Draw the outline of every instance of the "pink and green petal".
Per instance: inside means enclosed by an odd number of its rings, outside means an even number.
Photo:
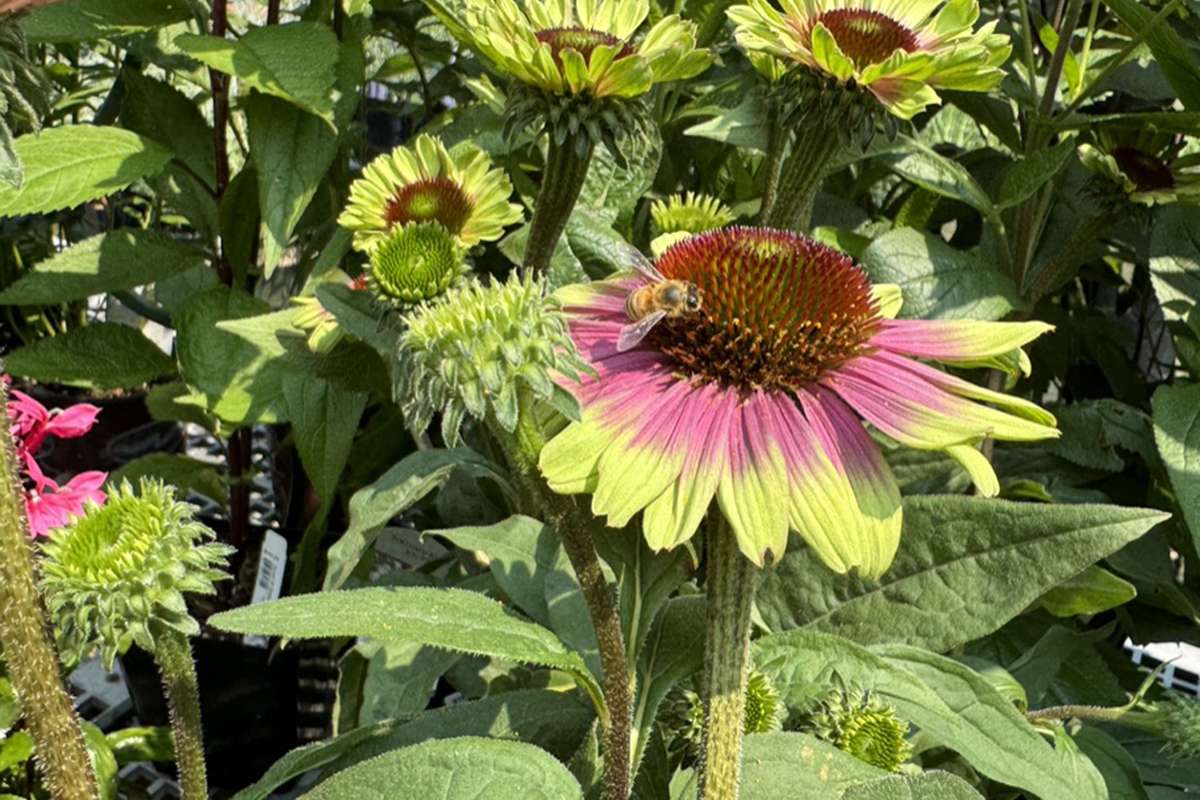
[[[823,449],[816,434],[791,397],[777,394],[770,398],[774,429],[789,468],[788,507],[790,527],[799,533],[828,567],[843,574],[863,562],[860,551],[861,537],[849,532],[858,531],[861,513],[848,480]]]
[[[899,545],[902,523],[902,509],[900,492],[890,468],[878,448],[850,409],[832,392],[818,388],[812,392],[800,393],[802,407],[824,450],[849,481],[861,512],[859,535],[859,557],[855,565],[864,576],[878,578],[890,567]]]
[[[733,531],[743,555],[761,568],[768,557],[774,560],[782,556],[786,549],[788,534],[788,476],[783,452],[777,441],[777,426],[773,424],[768,400],[763,393],[752,396],[738,407],[729,434],[728,456],[717,491],[718,504]]]
[[[689,447],[683,470],[678,479],[647,507],[643,516],[643,530],[648,545],[655,550],[671,549],[689,540],[695,533],[705,517],[725,470],[731,426],[736,413],[737,393],[722,391],[709,385],[699,389],[694,399],[698,413],[694,425],[697,446]]]
[[[1053,326],[1042,322],[990,322],[970,320],[885,320],[871,340],[871,345],[903,355],[965,366],[976,366],[990,359],[1010,359],[1015,351],[1042,335],[1053,330]]]

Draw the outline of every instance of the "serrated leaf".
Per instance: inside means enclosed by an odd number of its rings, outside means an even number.
[[[810,800],[839,800],[848,787],[873,779],[885,777],[887,773],[862,761],[830,744],[805,733],[784,732],[748,735],[744,740],[743,771],[740,800],[790,800],[795,797]]]
[[[626,161],[624,166],[619,165],[608,148],[598,148],[591,160],[578,201],[580,205],[592,209],[610,225],[622,214],[630,210],[652,186],[662,155],[663,142],[657,127],[653,127],[649,135],[625,135],[618,138],[616,143]]]
[[[369,292],[353,290],[344,284],[331,282],[318,285],[316,295],[323,308],[329,311],[347,332],[371,346],[387,360],[393,358],[398,336],[397,332],[385,323],[383,312],[377,305]]]
[[[477,700],[431,710],[411,721],[393,720],[354,730],[331,739],[295,749],[276,762],[258,782],[237,794],[233,800],[265,800],[275,790],[295,777],[314,769],[325,768],[326,773],[332,773],[395,749],[433,739],[442,739],[466,735],[518,740],[539,745],[561,759],[566,759],[595,718],[589,709],[567,693],[542,690],[515,690]]]
[[[40,340],[12,351],[3,359],[7,373],[44,382],[101,391],[137,388],[155,379],[174,372],[174,362],[135,328],[120,324],[103,322],[72,329],[66,333]]]
[[[417,643],[459,652],[554,668],[574,676],[593,699],[600,698],[600,691],[581,658],[544,627],[520,619],[500,603],[481,594],[457,589],[402,587],[317,592],[239,608],[210,617],[209,623],[220,630],[292,638],[368,637],[383,642]]]
[[[0,218],[47,213],[76,206],[125,188],[136,180],[158,172],[170,159],[170,151],[125,129],[88,125],[65,125],[18,137],[13,144],[24,169],[24,180],[19,189],[0,183]]]
[[[244,88],[252,88],[286,100],[332,124],[334,105],[332,93],[335,84],[339,45],[336,37],[328,27],[310,22],[294,22],[286,24],[252,28],[238,40],[188,34],[180,35],[175,42],[183,51],[216,70],[239,78]]]
[[[350,501],[350,524],[346,532],[328,551],[328,568],[324,585],[327,590],[341,587],[375,540],[381,527],[390,519],[445,483],[455,469],[461,469],[477,476],[490,478],[506,489],[507,483],[495,466],[483,456],[467,448],[454,449],[418,451],[407,456],[374,482],[356,492]]]
[[[738,106],[731,108],[714,107],[708,110],[714,115],[709,119],[685,129],[685,135],[712,140],[765,153],[768,149],[769,133],[766,108],[762,98],[755,94],[751,94]]]
[[[753,645],[755,666],[769,676],[790,708],[804,708],[836,685],[851,686],[871,693],[894,708],[898,716],[920,729],[923,740],[956,751],[975,769],[989,778],[1024,790],[1044,800],[1106,800],[1103,782],[1095,768],[1074,748],[1052,747],[1015,707],[984,678],[962,664],[926,651],[904,645],[878,645],[868,650],[838,637],[807,631],[790,631],[758,639]]]
[[[1098,505],[1047,505],[963,497],[907,497],[904,504],[904,528],[895,562],[878,582],[822,570],[814,554],[808,549],[788,551],[777,567],[765,575],[756,600],[764,619],[773,630],[803,627],[837,634],[862,643],[903,642],[942,652],[995,631],[1045,592],[1147,532],[1169,516],[1157,510]]]
[[[840,800],[982,800],[983,796],[962,778],[945,772],[932,771],[916,775],[891,775],[849,787],[842,796]]]
[[[224,506],[228,495],[228,488],[224,478],[213,465],[183,455],[168,453],[152,453],[136,458],[109,475],[109,484],[116,486],[127,480],[136,490],[142,477],[158,479],[181,490],[180,497],[190,491],[203,495]]]
[[[279,318],[267,314],[269,306],[248,294],[221,287],[207,291],[193,297],[176,317],[178,363],[184,380],[204,396],[207,410],[231,425],[277,421],[283,406],[282,378],[285,372],[280,356],[285,352],[272,333],[279,323],[260,323],[263,317]],[[221,322],[254,318],[262,328],[262,336],[249,337],[218,326]]]
[[[215,182],[215,157],[212,140],[212,131],[196,102],[172,85],[152,78],[133,69],[124,69],[120,76],[126,94],[122,100],[120,117],[123,126],[172,150],[175,155],[211,187]]]
[[[1194,542],[1200,544],[1200,384],[1161,387],[1153,397],[1153,416],[1156,442],[1176,494],[1177,501]]]
[[[30,42],[77,42],[128,35],[192,19],[193,9],[187,0],[139,0],[133,3],[126,0],[62,0],[51,4],[40,5],[20,20],[20,28]]]
[[[901,228],[887,233],[873,241],[862,254],[860,262],[875,283],[897,283],[902,289],[903,303],[899,316],[903,318],[975,319],[996,320],[1003,318],[1020,303],[1016,287],[1011,279],[973,254],[957,250],[938,238],[911,228]]]
[[[398,786],[407,794],[427,800],[475,800],[486,797],[519,797],[525,800],[582,800],[580,786],[565,766],[541,749],[525,743],[470,737],[437,740],[397,750],[363,763],[319,784],[304,796],[313,800],[368,800],[394,797]]]
[[[341,659],[338,689],[341,724],[348,728],[357,728],[392,719],[409,719],[423,711],[428,705],[440,677],[460,658],[460,654],[413,643],[386,643],[368,640],[359,643]],[[353,716],[347,719],[345,697],[348,690],[356,700]],[[358,663],[348,667],[348,661]]]
[[[1004,172],[997,195],[996,208],[1001,211],[1022,203],[1054,178],[1066,165],[1075,153],[1076,145],[1074,139],[1067,139],[1049,148],[1036,151],[1011,164]]]
[[[93,295],[130,289],[157,281],[206,264],[206,256],[202,251],[163,232],[148,230],[122,229],[88,238],[38,264],[0,293],[0,305],[28,305],[51,304],[83,299]]]
[[[270,276],[288,244],[292,233],[333,161],[337,148],[337,137],[330,127],[317,117],[279,98],[255,93],[246,103],[249,145],[257,179],[259,206],[264,229],[262,263],[265,276]]]
[[[906,146],[903,153],[883,158],[893,171],[915,184],[941,196],[961,201],[981,212],[986,217],[995,217],[996,209],[988,195],[966,169],[954,160],[942,155],[918,140],[903,136],[898,140]]]

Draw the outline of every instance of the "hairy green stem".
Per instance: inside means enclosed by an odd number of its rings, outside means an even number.
[[[1069,0],[1060,30],[1058,43],[1053,55],[1039,109],[1041,116],[1048,118],[1053,110],[1059,84],[1074,37],[1082,12],[1083,0]]]
[[[159,668],[169,709],[175,754],[183,800],[207,800],[208,794],[198,683],[190,642],[184,633],[159,625],[155,633],[155,659]]]
[[[576,142],[570,138],[561,144],[556,143],[552,134],[549,142],[546,162],[531,224],[524,261],[525,268],[535,273],[542,273],[547,269],[555,249],[581,192],[590,162],[594,145],[589,142],[584,156],[576,150]]]
[[[815,197],[831,170],[830,165],[843,148],[838,131],[831,126],[811,125],[796,132],[795,147],[783,166],[777,195],[770,213],[764,220],[772,227],[807,232],[810,226]]]
[[[627,800],[632,789],[631,746],[633,684],[626,660],[626,648],[615,589],[606,581],[591,533],[590,516],[570,497],[556,494],[546,486],[536,465],[546,437],[533,417],[528,398],[522,396],[517,426],[514,432],[507,431],[494,419],[488,419],[489,428],[521,480],[520,506],[523,512],[543,519],[557,532],[578,579],[597,639],[603,677],[603,694],[608,717],[604,720],[605,764],[601,800]]]
[[[1142,712],[1130,711],[1128,706],[1109,707],[1082,705],[1062,705],[1027,711],[1026,718],[1031,721],[1048,720],[1060,721],[1074,719],[1107,722],[1116,722],[1127,723],[1139,728],[1139,723],[1149,719],[1152,715]]]
[[[778,110],[772,109],[769,113],[768,124],[769,134],[767,158],[763,166],[765,181],[758,219],[760,224],[765,224],[770,218],[778,196],[779,187],[788,144],[790,139],[790,131],[780,122]]]
[[[53,800],[94,800],[99,797],[95,774],[72,702],[61,680],[60,661],[51,641],[37,584],[32,542],[23,502],[17,460],[7,414],[7,390],[0,383],[0,644],[13,688],[20,702],[23,717],[34,741],[38,764]]]
[[[734,534],[723,520],[709,532],[707,544],[706,585],[707,605],[703,695],[705,712],[698,800],[738,800],[745,715],[745,691],[749,673],[749,649],[755,576],[755,566],[741,554]]]

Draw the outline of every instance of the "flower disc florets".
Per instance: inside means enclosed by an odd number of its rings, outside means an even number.
[[[394,230],[371,252],[368,286],[378,300],[394,306],[405,306],[436,297],[444,292],[466,271],[461,248],[447,229],[437,222],[412,223]]]
[[[994,32],[995,21],[974,30],[979,14],[978,0],[911,0],[881,3],[877,0],[781,0],[782,12],[766,0],[752,0],[729,8],[728,15],[736,25],[736,38],[758,70],[774,81],[796,66],[826,77],[850,90],[865,89],[893,116],[909,120],[925,108],[940,102],[937,88],[984,92],[998,86],[1004,75],[1000,67],[1012,52],[1008,37]]]
[[[503,170],[493,168],[489,155],[467,142],[448,150],[435,136],[419,135],[410,145],[398,147],[368,164],[361,177],[351,184],[349,202],[337,222],[354,232],[354,247],[369,253],[394,229],[415,223],[438,222],[465,247],[500,238],[506,227],[522,217],[521,207],[509,202],[512,186]]]
[[[97,647],[108,669],[116,656],[134,643],[151,653],[155,649],[153,625],[162,625],[188,635],[199,634],[199,626],[189,614],[184,599],[185,593],[214,594],[214,582],[228,578],[223,569],[233,548],[212,541],[214,533],[193,518],[194,507],[176,500],[173,489],[158,481],[143,479],[136,491],[127,481],[111,494],[104,506],[89,505],[84,515],[52,533],[43,546],[42,585],[63,655],[80,659]]]
[[[799,389],[814,383],[824,374],[860,354],[881,321],[867,276],[845,254],[790,232],[756,228],[731,228],[692,237],[668,249],[656,264],[665,277],[693,282],[704,297],[702,310],[695,316],[664,320],[647,337],[684,372],[696,380],[751,391],[763,389]]]
[[[893,708],[869,694],[837,691],[824,700],[811,718],[810,724],[815,735],[834,744],[840,749],[867,763],[890,772],[896,772],[911,755],[913,749],[907,740],[908,723],[898,718]]]
[[[395,395],[411,425],[424,430],[435,412],[443,411],[442,432],[447,445],[458,442],[460,425],[466,413],[478,419],[493,419],[509,432],[515,429],[519,411],[519,393],[527,392],[536,399],[574,404],[570,394],[556,384],[552,375],[576,379],[590,368],[577,356],[568,334],[566,321],[556,301],[546,298],[542,281],[512,275],[506,282],[484,285],[472,279],[412,313],[399,345]]]

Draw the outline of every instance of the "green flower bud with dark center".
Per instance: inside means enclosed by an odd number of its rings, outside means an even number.
[[[902,764],[911,757],[912,749],[906,737],[909,729],[908,723],[898,718],[891,707],[867,693],[852,691],[836,691],[819,704],[816,711],[811,714],[809,725],[815,735],[864,762],[890,772],[897,772]]]
[[[213,542],[214,533],[194,518],[194,507],[176,500],[174,489],[157,480],[142,479],[136,492],[127,481],[109,495],[104,506],[89,504],[83,516],[53,532],[43,545],[42,586],[64,656],[81,659],[97,648],[109,670],[116,656],[134,643],[151,653],[156,651],[155,624],[191,637],[199,633],[199,626],[187,610],[184,594],[215,594],[214,582],[229,578],[224,568],[232,547]]]
[[[446,228],[437,222],[417,222],[394,228],[371,253],[367,285],[378,300],[394,306],[406,306],[436,297],[446,291],[466,270],[463,259],[463,251]]]
[[[578,380],[580,372],[592,372],[576,353],[558,302],[546,297],[542,281],[527,277],[523,279],[514,274],[506,281],[485,285],[476,280],[466,281],[408,315],[408,327],[399,343],[394,394],[411,426],[421,431],[428,427],[435,412],[442,411],[442,435],[448,445],[458,442],[461,423],[467,414],[477,419],[492,418],[510,434],[518,424],[518,393],[526,391],[535,399],[548,402],[564,412],[578,414],[577,405],[570,393],[556,383],[556,379]]]

